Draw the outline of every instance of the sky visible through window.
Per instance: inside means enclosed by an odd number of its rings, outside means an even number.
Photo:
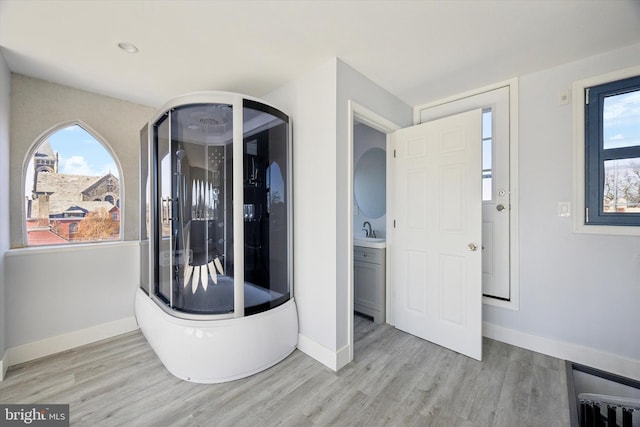
[[[636,154],[615,159],[604,161],[603,211],[618,213],[640,213],[640,159]],[[640,146],[640,90],[634,90],[630,92],[606,97],[603,106],[603,149],[608,150]]]
[[[63,174],[70,174],[90,176],[103,176],[109,172],[119,178],[119,171],[111,155],[99,141],[81,127],[77,125],[73,125],[62,129],[54,133],[47,138],[53,151],[59,153],[59,168],[58,173]],[[33,182],[33,158],[32,156],[27,172],[25,183],[25,193],[28,197],[31,193]]]
[[[604,149],[638,146],[640,145],[640,90],[636,90],[628,93],[607,97],[604,102],[603,117],[603,139]]]
[[[53,151],[59,153],[59,173],[64,174],[72,174],[92,176],[102,176],[109,172],[118,178],[118,169],[112,157],[99,141],[78,125],[73,125],[57,132],[51,135],[48,139]]]

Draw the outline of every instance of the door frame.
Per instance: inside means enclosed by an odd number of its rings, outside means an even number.
[[[347,284],[348,288],[348,298],[347,305],[349,312],[347,317],[348,321],[348,360],[345,364],[353,360],[354,352],[354,278],[353,271],[354,267],[353,252],[353,223],[354,201],[353,189],[354,173],[353,157],[354,139],[354,128],[356,121],[364,124],[386,135],[386,185],[387,189],[386,212],[386,223],[387,231],[385,264],[386,262],[385,284],[386,304],[386,323],[393,325],[392,300],[393,296],[390,287],[390,252],[392,248],[389,230],[391,230],[393,223],[392,205],[390,201],[391,193],[388,191],[393,182],[389,180],[393,177],[392,146],[391,133],[401,128],[401,126],[356,102],[348,99],[348,133],[347,142],[348,146],[347,173],[348,177],[347,190],[349,197],[347,205],[347,224],[349,248],[349,254],[347,262],[348,276]]]
[[[509,233],[510,293],[510,300],[506,301],[491,297],[483,296],[483,304],[518,311],[520,306],[519,301],[519,214],[518,145],[518,120],[519,78],[514,78],[458,94],[414,107],[414,124],[421,124],[421,111],[451,103],[505,87],[509,88],[509,183],[511,196],[510,201],[511,208],[509,212],[510,218]]]

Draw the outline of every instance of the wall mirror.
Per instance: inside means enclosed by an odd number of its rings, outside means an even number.
[[[373,219],[383,216],[386,212],[386,151],[380,148],[371,148],[365,152],[359,160],[355,168],[354,185],[354,193],[357,204],[362,214]]]

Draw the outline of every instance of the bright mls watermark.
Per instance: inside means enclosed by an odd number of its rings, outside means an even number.
[[[22,404],[0,404],[0,427],[9,426],[26,426],[69,427],[69,404],[32,404],[28,405]]]

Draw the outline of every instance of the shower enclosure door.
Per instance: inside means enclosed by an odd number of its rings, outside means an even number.
[[[185,313],[218,315],[233,313],[235,288],[233,270],[232,244],[233,240],[233,215],[231,190],[233,163],[232,105],[227,104],[198,104],[173,108],[154,125],[155,138],[156,190],[158,204],[157,208],[156,235],[157,247],[156,295],[171,308]]]

